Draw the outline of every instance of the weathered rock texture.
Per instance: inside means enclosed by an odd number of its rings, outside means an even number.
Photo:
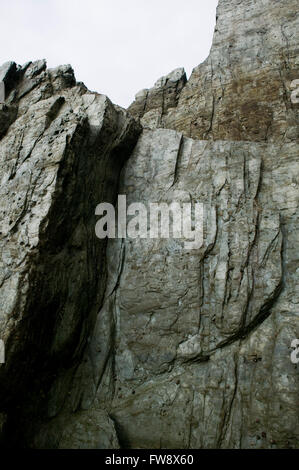
[[[12,119],[0,144],[1,162],[0,166],[1,254],[0,302],[1,306],[0,324],[1,338],[5,341],[7,361],[1,368],[0,411],[10,410],[8,425],[25,432],[18,420],[23,419],[27,428],[29,417],[21,416],[23,412],[32,414],[47,391],[54,378],[61,375],[66,380],[78,363],[104,295],[106,271],[105,241],[100,242],[95,235],[95,207],[101,199],[114,203],[118,187],[118,176],[125,160],[130,155],[140,132],[140,127],[125,111],[113,105],[106,96],[88,92],[84,86],[77,84],[70,65],[47,71],[45,61],[39,61],[18,69],[13,62],[5,66],[7,100],[1,111],[7,114],[13,109]],[[15,84],[10,92],[9,83]]]
[[[108,252],[111,270],[102,317],[113,310],[116,324],[113,340],[116,349],[113,372],[117,379],[116,392],[107,387],[113,397],[110,412],[118,425],[121,442],[130,447],[167,447],[192,448],[298,446],[299,439],[298,416],[298,371],[290,360],[290,342],[299,334],[298,295],[296,285],[298,261],[298,234],[294,230],[298,223],[298,188],[293,182],[292,174],[298,171],[296,147],[291,144],[285,146],[291,171],[285,171],[285,161],[272,159],[280,152],[278,147],[246,142],[213,142],[187,140],[173,130],[145,131],[123,173],[121,192],[128,194],[128,201],[157,201],[190,200],[205,202],[205,241],[201,250],[188,252],[181,244],[171,239],[116,242],[110,244]],[[98,393],[100,398],[109,394],[106,390]],[[181,162],[175,179],[178,156]],[[120,261],[114,262],[117,251]]]
[[[152,89],[145,89],[136,94],[135,100],[128,109],[134,115],[139,118],[144,126],[149,126],[153,128],[163,127],[163,117],[172,111],[177,107],[180,94],[187,81],[186,73],[183,68],[178,68],[166,76],[162,77],[157,81]]]
[[[48,71],[44,60],[21,68],[11,63],[0,69],[0,75],[7,85],[7,99],[0,109],[1,134],[1,224],[0,337],[6,341],[7,363],[0,367],[0,429],[4,446],[95,448],[295,448],[299,446],[299,379],[297,366],[291,362],[291,341],[299,336],[298,289],[298,105],[290,101],[290,82],[298,77],[297,2],[220,0],[213,46],[209,58],[194,71],[188,83],[182,68],[159,80],[153,89],[140,92],[128,112],[114,106],[106,97],[90,92],[81,84],[77,84],[70,66]],[[204,202],[204,245],[198,250],[186,250],[181,239],[120,239],[105,241],[96,240],[94,209],[99,202],[115,202],[117,193],[127,194],[127,202]],[[140,127],[130,114],[140,119],[144,129],[140,137]]]
[[[298,106],[292,105],[290,98],[290,83],[299,76],[299,49],[297,33],[299,26],[297,0],[274,1],[270,0],[220,0],[217,11],[217,19],[211,52],[206,61],[194,69],[189,80],[176,97],[177,105],[164,109],[163,102],[157,107],[157,101],[147,99],[153,92],[144,95],[144,100],[143,123],[151,127],[157,122],[159,127],[171,128],[182,132],[187,136],[198,139],[247,140],[254,141],[292,141],[298,138]],[[139,116],[141,107],[141,98],[139,94],[129,110]],[[163,81],[160,85],[160,96],[167,93],[167,86]],[[155,97],[159,90],[155,89]]]

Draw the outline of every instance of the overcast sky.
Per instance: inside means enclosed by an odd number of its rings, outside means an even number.
[[[85,83],[88,88],[108,95],[112,101],[126,108],[133,100],[135,95],[140,89],[151,87],[158,78],[183,65],[189,77],[193,68],[207,57],[211,45],[218,0],[33,0],[0,0],[0,64],[9,60],[22,64],[30,60],[46,58],[49,67],[70,63],[74,68],[77,80]]]

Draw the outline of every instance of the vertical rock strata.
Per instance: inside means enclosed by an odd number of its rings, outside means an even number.
[[[9,410],[7,427],[22,432],[29,431],[31,418],[43,403],[53,380],[61,375],[66,382],[73,368],[77,366],[105,292],[106,266],[106,242],[98,240],[95,235],[95,207],[101,199],[114,203],[117,193],[119,172],[132,150],[140,132],[140,127],[125,111],[113,105],[107,97],[87,91],[83,85],[77,84],[70,65],[48,71],[44,60],[21,68],[12,63],[2,67],[6,80],[6,100],[1,112],[14,116],[0,142],[0,208],[1,212],[0,243],[1,258],[0,301],[1,308],[0,321],[1,338],[6,346],[6,363],[0,367],[0,406],[5,415]]]
[[[143,121],[145,125],[153,127],[152,114],[159,116],[159,127],[171,128],[183,132],[185,136],[197,139],[268,141],[292,141],[298,138],[298,105],[293,105],[290,99],[292,81],[299,77],[298,13],[297,0],[274,1],[270,0],[219,0],[215,30],[211,51],[207,60],[194,69],[190,78],[177,97],[177,106],[169,107],[167,112],[144,99],[145,103]],[[137,115],[136,108],[140,109],[140,94],[129,109]],[[160,82],[160,96],[163,90],[167,96],[167,86]]]
[[[153,89],[138,93],[128,112],[113,105],[105,96],[92,93],[76,81],[69,65],[48,71],[44,60],[19,67],[10,62],[0,69],[0,79],[6,83],[6,101],[0,108],[0,144],[1,206],[0,337],[6,342],[7,362],[0,366],[0,429],[3,445],[61,448],[299,448],[299,370],[291,360],[291,341],[299,337],[298,258],[299,248],[298,225],[298,105],[291,100],[291,81],[299,79],[297,38],[298,20],[297,4],[293,1],[220,0],[212,49],[207,61],[195,68],[188,82],[182,68],[159,80]],[[95,206],[101,202],[116,202],[117,193],[127,195],[127,203],[199,202],[204,204],[204,243],[199,249],[186,249],[183,239],[163,238],[99,240],[95,238]],[[144,129],[140,136],[140,126],[132,116],[139,117]]]
[[[162,130],[145,131],[123,172],[121,190],[128,195],[128,201],[200,201],[205,203],[205,234],[203,247],[199,250],[189,251],[173,239],[111,242],[108,250],[110,262],[109,288],[101,315],[113,310],[116,326],[114,340],[116,347],[113,370],[117,383],[110,392],[113,397],[110,412],[118,426],[120,439],[127,447],[214,448],[252,448],[298,446],[298,371],[290,360],[290,346],[292,339],[298,336],[298,295],[296,287],[298,259],[298,209],[298,190],[293,181],[293,175],[298,165],[295,147],[291,144],[284,145],[283,154],[288,156],[288,172],[284,161],[272,159],[281,150],[276,146],[257,143],[196,141],[183,137],[174,131]],[[177,178],[174,185],[174,173],[179,153],[180,163]],[[116,250],[119,254],[120,262],[114,262]],[[100,398],[108,395],[106,390],[98,393]]]

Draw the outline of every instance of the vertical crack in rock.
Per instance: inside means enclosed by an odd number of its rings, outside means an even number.
[[[299,337],[298,304],[298,104],[291,102],[292,81],[298,79],[297,2],[219,0],[213,44],[208,59],[194,69],[188,82],[184,70],[179,68],[158,80],[152,89],[139,91],[128,112],[112,104],[106,96],[89,92],[83,84],[77,83],[70,65],[48,70],[44,60],[17,66],[10,61],[0,68],[0,78],[6,85],[5,103],[0,105],[0,338],[5,341],[7,361],[0,368],[0,430],[3,445],[42,448],[297,448],[299,443],[298,408],[299,375],[290,357],[292,340]],[[149,211],[150,203],[202,203],[204,208],[203,245],[191,250],[182,238],[132,238],[100,240],[95,237],[95,208],[101,201],[116,205],[118,194],[126,195],[127,205],[141,201]]]
[[[186,136],[198,139],[210,138],[214,140],[287,141],[298,140],[298,105],[293,112],[290,97],[290,83],[298,77],[298,41],[296,32],[298,28],[297,0],[288,0],[282,3],[269,0],[262,2],[231,0],[220,0],[217,10],[217,19],[210,55],[203,63],[194,68],[188,81],[179,89],[178,98],[175,105],[170,107],[165,113],[161,113],[162,103],[156,99],[144,109],[142,105],[145,97],[140,93],[129,108],[130,112],[141,118],[145,126],[169,128],[182,132]],[[163,79],[158,82],[161,94],[167,88]],[[154,87],[146,92],[158,96],[158,89]],[[281,97],[286,94],[285,102]]]
[[[76,83],[69,66],[48,71],[43,64],[33,63],[26,70],[34,84],[24,91],[27,77],[20,78],[6,100],[15,100],[19,112],[1,141],[1,260],[1,337],[5,342],[8,360],[1,368],[1,409],[7,414],[6,439],[9,445],[26,444],[31,438],[36,424],[56,415],[62,407],[68,392],[67,383],[79,364],[98,311],[102,304],[106,281],[106,242],[98,240],[95,235],[95,207],[102,201],[115,203],[120,170],[133,148],[140,132],[140,127],[123,109],[114,106],[105,96],[89,92]],[[48,407],[45,399],[56,385],[60,390],[55,406],[50,398]],[[12,67],[21,75],[22,68]]]

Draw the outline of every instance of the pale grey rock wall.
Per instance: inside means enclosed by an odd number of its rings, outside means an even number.
[[[171,128],[182,132],[187,136],[198,139],[246,140],[255,141],[298,141],[298,105],[291,104],[291,82],[299,77],[299,51],[298,40],[299,18],[297,0],[274,1],[270,0],[220,0],[217,10],[217,17],[212,47],[208,58],[194,69],[188,81],[177,96],[177,107],[171,107],[166,113],[161,106],[147,106],[144,110],[143,120],[148,127],[156,128],[151,115],[160,116],[156,122],[159,127]],[[137,99],[128,110],[140,116]]]
[[[297,146],[288,143],[282,149],[275,145],[245,142],[215,142],[190,140],[173,130],[145,130],[122,173],[120,193],[127,195],[127,202],[142,202],[201,201],[205,203],[205,224],[203,248],[194,251],[186,250],[181,241],[172,239],[110,240],[108,247],[108,283],[103,307],[98,316],[97,325],[86,353],[86,360],[78,371],[70,400],[74,403],[78,388],[82,390],[81,401],[82,407],[106,407],[115,422],[121,445],[132,448],[277,448],[298,447],[298,370],[290,359],[292,341],[299,333],[297,280],[298,254],[298,182],[294,184],[294,175],[298,173]],[[288,156],[288,161],[274,157],[281,153]]]
[[[290,100],[290,82],[298,77],[297,3],[293,1],[220,0],[212,49],[209,58],[194,70],[187,84],[183,68],[159,80],[152,89],[139,92],[128,113],[76,81],[70,65],[48,70],[43,60],[20,67],[10,62],[0,69],[0,75],[7,85],[6,102],[0,106],[0,209],[2,213],[0,233],[0,336],[6,343],[7,363],[0,366],[0,424],[3,445],[60,448],[299,448],[298,367],[291,362],[291,341],[299,337],[298,282],[298,106]],[[204,245],[198,250],[186,250],[181,241],[172,239],[110,240],[108,245],[95,238],[95,206],[101,202],[115,202],[117,193],[127,194],[127,202],[205,202]],[[140,118],[144,129],[140,137],[141,128],[131,115]]]
[[[143,126],[152,128],[163,127],[163,117],[176,108],[181,92],[187,81],[186,74],[184,68],[177,68],[167,75],[160,78],[151,89],[144,89],[138,92],[135,97],[135,100],[128,109],[130,113],[139,118]]]
[[[84,86],[77,84],[70,65],[48,71],[45,61],[38,61],[22,68],[10,63],[4,67],[12,72],[7,83],[5,108],[14,107],[15,115],[0,142],[0,210],[1,214],[0,231],[0,337],[5,342],[6,362],[0,366],[0,411],[15,410],[7,414],[8,435],[11,427],[15,440],[22,434],[31,434],[30,421],[44,416],[44,401],[52,381],[61,376],[65,386],[60,395],[68,394],[67,384],[72,372],[79,362],[105,291],[106,277],[106,242],[98,240],[95,235],[95,207],[101,199],[113,203],[117,193],[119,172],[132,150],[141,130],[139,124],[122,109],[114,106],[106,96],[88,92]],[[46,417],[58,411],[53,409]]]

